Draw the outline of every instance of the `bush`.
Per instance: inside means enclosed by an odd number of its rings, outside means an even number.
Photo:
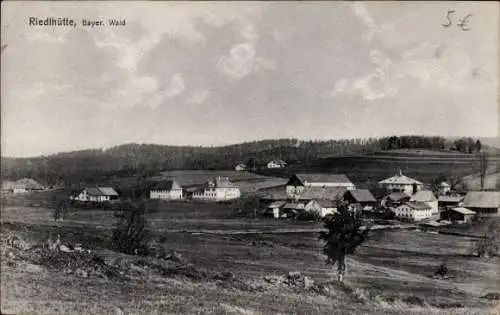
[[[150,235],[147,227],[148,223],[144,214],[138,211],[126,211],[114,214],[119,218],[115,228],[113,229],[112,241],[114,249],[127,254],[144,255],[148,255],[148,243]]]
[[[318,221],[322,220],[322,219],[319,213],[315,211],[302,211],[297,215],[296,219],[299,220]]]

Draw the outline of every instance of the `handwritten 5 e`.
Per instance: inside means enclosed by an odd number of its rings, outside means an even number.
[[[471,28],[467,28],[467,26],[469,22],[469,18],[472,17],[472,14],[467,14],[461,19],[459,21],[456,25],[464,31],[469,31],[470,29]],[[443,27],[449,27],[453,24],[452,19],[452,17],[455,12],[455,10],[449,10],[446,17],[448,21],[448,23],[446,24],[442,24]]]

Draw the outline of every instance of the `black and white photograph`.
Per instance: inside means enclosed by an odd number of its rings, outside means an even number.
[[[500,314],[500,85],[500,6],[499,2],[417,1],[2,1],[1,6],[1,77],[0,314],[35,314],[227,314],[231,315],[320,314],[420,314]]]

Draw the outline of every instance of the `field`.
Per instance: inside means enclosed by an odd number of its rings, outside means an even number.
[[[452,152],[447,152],[424,150],[402,150],[385,151],[367,155],[353,156],[331,157],[318,160],[312,165],[293,165],[286,169],[264,170],[259,172],[265,175],[285,177],[297,171],[322,172],[344,173],[356,184],[364,183],[367,181],[378,181],[398,173],[400,169],[405,175],[416,178],[425,183],[430,183],[435,180],[438,176],[455,177],[476,176],[479,172],[479,160],[475,155]],[[498,155],[491,155],[488,159],[488,168],[487,172],[490,174],[496,173],[500,164],[500,159]],[[500,188],[498,180],[492,179],[496,188]]]
[[[80,313],[99,314],[163,314],[167,313],[210,314],[490,314],[497,303],[482,298],[486,293],[499,291],[497,258],[481,259],[469,255],[473,238],[433,234],[412,230],[384,230],[372,232],[370,239],[348,261],[348,272],[344,285],[334,281],[334,269],[326,264],[316,232],[322,226],[310,222],[276,221],[272,219],[239,219],[232,216],[233,209],[227,205],[218,205],[171,203],[160,212],[149,215],[153,235],[167,252],[174,251],[192,268],[174,272],[170,268],[172,263],[153,257],[130,256],[112,251],[109,242],[111,228],[116,220],[110,212],[94,211],[79,211],[61,222],[53,222],[51,210],[43,207],[7,206],[2,207],[2,313],[54,314]],[[81,244],[103,259],[107,265],[123,271],[126,278],[121,280],[64,273],[67,268],[54,268],[49,264],[33,260],[29,250],[21,250],[5,245],[5,239],[14,235],[33,245],[42,243],[59,233],[63,244]],[[296,271],[315,282],[309,287],[268,280],[286,278],[287,273]],[[448,280],[431,278],[438,265],[444,262],[448,265],[452,278]]]

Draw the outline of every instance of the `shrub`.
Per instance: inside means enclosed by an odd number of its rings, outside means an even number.
[[[322,219],[319,213],[315,211],[302,211],[297,215],[296,219],[299,220],[318,221],[319,221]]]
[[[118,217],[118,221],[113,231],[112,238],[112,242],[114,249],[127,254],[144,255],[148,255],[148,243],[150,235],[147,228],[148,223],[144,213],[134,210],[132,211],[124,211],[120,213],[114,213]]]

